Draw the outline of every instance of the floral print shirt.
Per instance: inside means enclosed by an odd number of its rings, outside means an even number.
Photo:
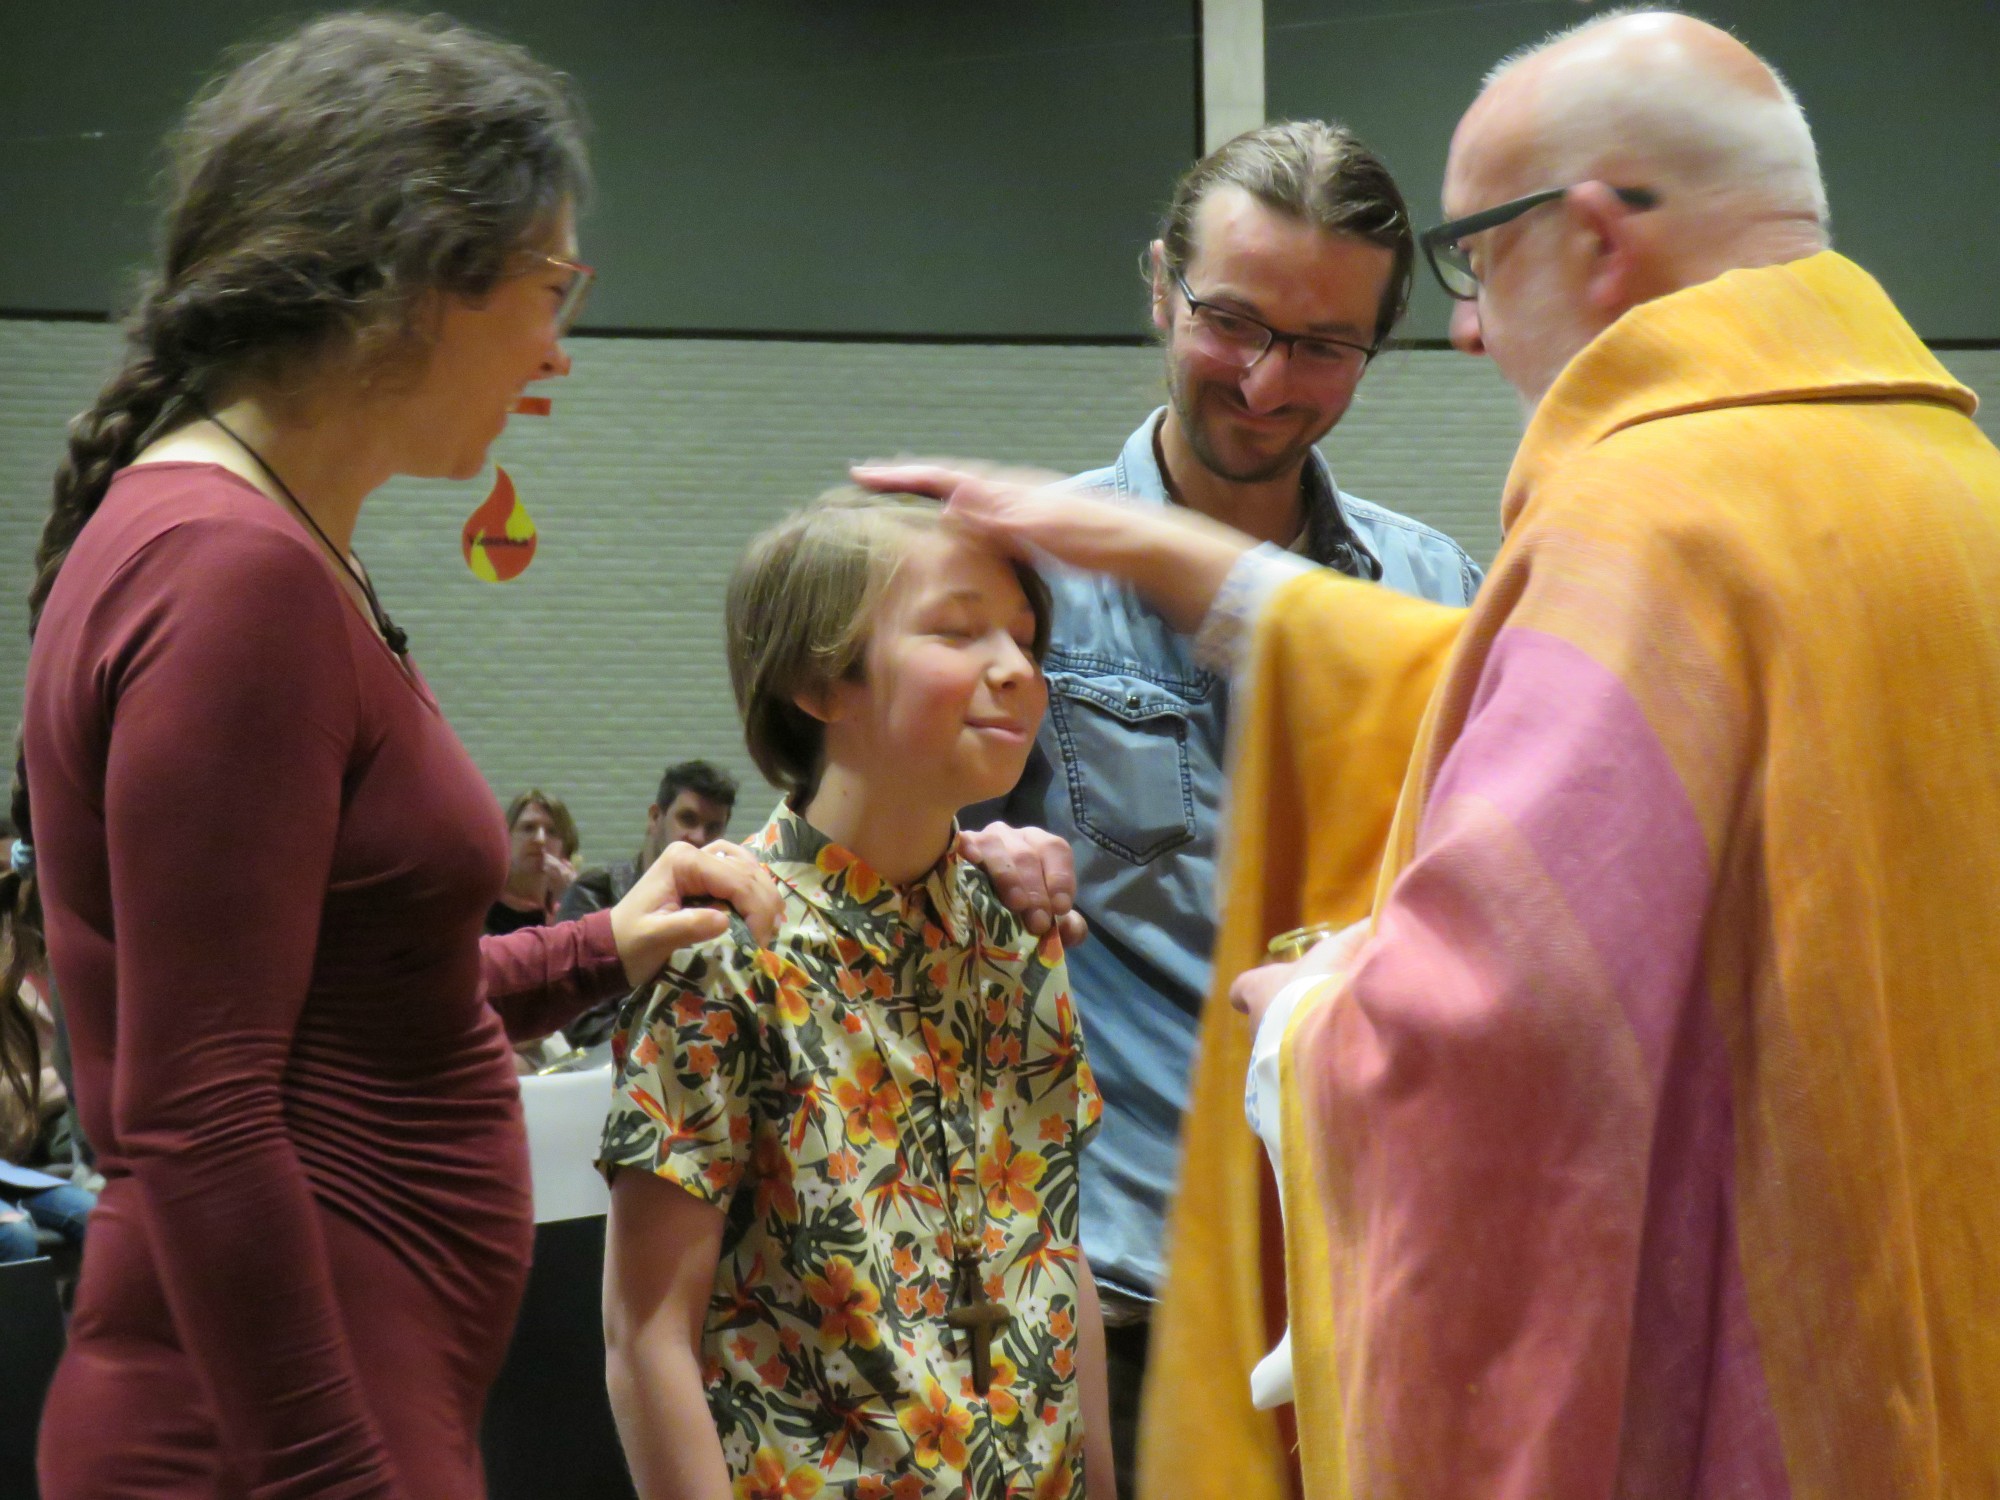
[[[739,920],[730,934],[677,955],[657,987],[625,1008],[614,1043],[616,1083],[599,1165],[646,1168],[723,1210],[727,1221],[703,1342],[705,1388],[739,1500],[1065,1499],[1083,1495],[1082,1422],[1077,1392],[1078,1159],[1101,1114],[1057,938],[1036,939],[999,903],[983,873],[952,853],[915,885],[897,888],[783,805],[751,844],[784,890],[782,925],[771,947],[758,949]],[[1012,1320],[993,1337],[989,1394],[974,1392],[967,1338],[945,1323],[953,1301],[953,1214],[976,1235],[985,1294],[1011,1309]]]

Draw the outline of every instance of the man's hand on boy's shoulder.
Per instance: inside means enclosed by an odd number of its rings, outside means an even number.
[[[1074,907],[1076,886],[1073,857],[1067,840],[1044,830],[996,821],[979,830],[961,830],[958,837],[960,855],[986,872],[1000,901],[1036,936],[1047,933],[1053,923],[1066,948],[1079,945],[1088,937],[1088,923]]]

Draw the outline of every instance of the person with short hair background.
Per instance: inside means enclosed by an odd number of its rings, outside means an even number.
[[[649,809],[642,844],[635,858],[583,870],[568,887],[556,909],[555,920],[573,920],[616,903],[670,843],[681,842],[700,849],[725,836],[739,790],[733,777],[706,760],[692,759],[666,767]],[[621,995],[591,1008],[564,1027],[564,1036],[577,1047],[596,1047],[608,1038],[626,997]]]
[[[845,492],[826,497],[753,541],[729,588],[727,623],[731,674],[752,757],[787,796],[751,845],[785,892],[779,936],[761,948],[741,928],[675,956],[652,996],[620,1017],[615,1094],[599,1162],[612,1183],[604,1297],[610,1395],[633,1474],[644,1499],[815,1494],[824,1486],[860,1498],[1113,1495],[1099,1308],[1078,1237],[1078,1160],[1100,1113],[1057,930],[1032,936],[957,848],[956,810],[1014,784],[1044,712],[1048,595],[1036,574],[943,526],[935,503]]]
[[[487,914],[485,929],[489,934],[501,934],[558,920],[559,905],[577,876],[575,862],[580,850],[580,830],[565,801],[536,786],[517,795],[505,810],[511,853],[506,883]]]

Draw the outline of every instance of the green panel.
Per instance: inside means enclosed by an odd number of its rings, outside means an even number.
[[[1197,137],[1193,2],[1020,0],[1001,7],[911,0],[563,0],[460,0],[452,13],[516,39],[577,78],[592,119],[599,192],[582,243],[603,277],[589,315],[593,326],[761,331],[1097,336],[1142,333],[1144,304],[1133,268],[1159,206]],[[93,0],[9,0],[0,74],[0,309],[79,310],[111,307],[147,246],[149,184],[160,163],[158,140],[228,43],[280,33],[305,9],[222,0],[168,6]]]
[[[1732,30],[1784,73],[1812,121],[1831,200],[1836,246],[1877,274],[1925,338],[1994,339],[2000,332],[2000,13],[1996,0],[1836,0],[1708,0],[1694,8]],[[1407,0],[1267,0],[1267,108],[1273,118],[1321,114],[1347,121],[1383,155],[1401,180],[1420,225],[1434,222],[1450,133],[1489,68],[1508,52],[1588,16],[1588,7],[1569,0],[1527,0],[1411,6]],[[1406,331],[1412,337],[1444,337],[1448,303],[1423,277]]]

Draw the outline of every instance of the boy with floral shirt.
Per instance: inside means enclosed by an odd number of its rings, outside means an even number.
[[[1100,1113],[1056,936],[1037,940],[998,902],[985,876],[955,853],[954,811],[1018,779],[1046,700],[1038,663],[1047,635],[1047,596],[1038,578],[946,529],[929,503],[840,495],[798,514],[753,543],[729,591],[730,667],[753,756],[790,795],[751,845],[785,893],[778,938],[757,950],[744,929],[678,956],[657,989],[620,1019],[617,1090],[600,1160],[614,1181],[605,1288],[612,1403],[642,1496],[879,1500],[1081,1496],[1110,1494],[1098,1308],[1077,1240],[1077,1158]]]

